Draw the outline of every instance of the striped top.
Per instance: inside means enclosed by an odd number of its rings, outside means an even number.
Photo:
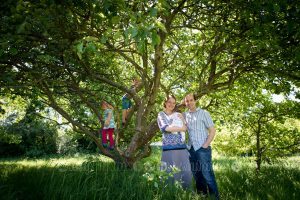
[[[165,112],[161,111],[162,112],[159,112],[157,120],[158,124],[159,127],[163,134],[162,139],[162,146],[163,150],[165,150],[186,149],[185,138],[185,133],[183,132],[167,132],[166,129],[168,127],[175,126],[179,127],[183,126],[183,121],[179,118],[178,114],[180,113],[176,112],[172,113],[171,115],[167,115]]]
[[[197,108],[195,112],[192,112],[188,111],[184,113],[184,117],[186,121],[188,130],[189,138],[187,148],[190,149],[192,145],[195,151],[196,151],[201,148],[206,141],[208,137],[208,128],[212,127],[215,125],[214,124],[209,113],[203,109]]]
[[[115,128],[115,124],[114,117],[112,109],[105,109],[104,112],[103,116],[104,120],[104,123],[108,117],[108,116],[110,112],[112,116],[109,122],[109,125],[108,126],[104,126],[103,129],[114,128]]]

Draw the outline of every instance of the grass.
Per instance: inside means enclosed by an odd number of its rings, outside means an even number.
[[[249,158],[218,158],[215,162],[216,174],[219,187],[224,199],[277,199],[300,199],[300,157],[292,157],[287,159],[281,160],[277,163],[272,165],[263,165],[259,175],[255,171],[255,165],[253,159]]]
[[[99,155],[88,155],[80,154],[70,157],[67,156],[63,157],[54,156],[41,159],[0,159],[0,199],[10,200],[11,199],[204,199],[190,191],[185,191],[175,186],[165,186],[159,178],[163,173],[159,172],[160,153],[157,149],[152,156],[139,162],[136,166],[134,170],[123,169],[117,168],[111,160]],[[282,160],[275,164],[262,166],[261,173],[255,174],[255,165],[251,158],[239,158],[225,157],[214,155],[214,167],[219,188],[222,199],[300,199],[300,157],[293,157]]]

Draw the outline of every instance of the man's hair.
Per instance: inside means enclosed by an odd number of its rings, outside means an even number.
[[[185,101],[185,99],[188,95],[192,95],[194,100],[196,101],[197,100],[195,94],[193,93],[189,93],[185,95],[184,99]]]

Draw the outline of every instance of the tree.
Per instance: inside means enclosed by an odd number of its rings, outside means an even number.
[[[246,80],[240,79],[230,91],[226,92],[222,101],[216,102],[220,108],[213,113],[217,120],[219,127],[225,129],[219,131],[224,133],[225,137],[218,138],[217,144],[217,148],[232,155],[238,154],[243,155],[247,154],[256,158],[256,170],[260,170],[262,162],[271,162],[280,157],[299,153],[300,139],[299,125],[296,125],[299,120],[299,101],[292,100],[287,97],[280,102],[274,102],[272,98],[271,92],[264,89],[269,84],[268,81],[262,82],[255,81],[251,82],[243,82]]]
[[[289,116],[292,117],[297,115],[297,110],[299,110],[299,105],[291,102],[279,103],[273,103],[267,100],[265,100],[259,103],[254,107],[249,109],[248,113],[245,113],[244,119],[242,121],[242,132],[250,134],[244,134],[250,138],[255,137],[255,147],[253,149],[255,153],[256,159],[256,168],[259,172],[261,165],[262,161],[269,161],[273,158],[279,156],[283,156],[290,152],[295,153],[300,151],[299,147],[300,143],[300,132],[294,127],[290,127],[284,126],[285,121]],[[295,117],[299,119],[299,116]]]
[[[236,80],[250,73],[269,78],[271,82],[278,77],[284,82],[298,84],[299,74],[299,57],[295,56],[299,49],[289,48],[286,44],[293,38],[293,46],[298,47],[299,41],[297,21],[299,17],[298,5],[293,2],[268,3],[259,1],[250,2],[238,1],[227,3],[220,1],[171,1],[167,0],[151,1],[121,1],[103,0],[104,1],[41,1],[37,2],[21,1],[8,1],[1,6],[1,71],[1,84],[6,86],[0,89],[2,93],[15,93],[29,97],[38,96],[41,102],[53,108],[72,124],[74,129],[89,136],[104,154],[129,167],[136,161],[150,154],[149,143],[158,130],[155,119],[157,111],[156,107],[166,93],[175,93],[180,96],[187,92],[194,91],[198,97],[228,89]],[[118,148],[113,152],[104,149],[95,134],[98,124],[100,100],[105,98],[117,105],[121,104],[119,99],[123,92],[130,93],[134,102],[134,108],[129,116],[133,124],[127,124],[124,132],[130,135],[130,142],[122,141],[122,134],[117,133]],[[133,93],[127,88],[129,76],[137,75],[143,80],[139,93]],[[286,48],[294,53],[286,57]],[[289,70],[285,70],[288,62]],[[290,27],[291,23],[296,27]]]

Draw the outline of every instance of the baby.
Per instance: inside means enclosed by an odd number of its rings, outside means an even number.
[[[170,116],[170,118],[172,122],[170,126],[171,127],[181,127],[185,124],[183,124],[183,119],[181,119],[178,113],[174,113],[174,114]],[[175,132],[173,133],[177,133],[181,134],[181,137],[182,141],[185,141],[185,132]]]

